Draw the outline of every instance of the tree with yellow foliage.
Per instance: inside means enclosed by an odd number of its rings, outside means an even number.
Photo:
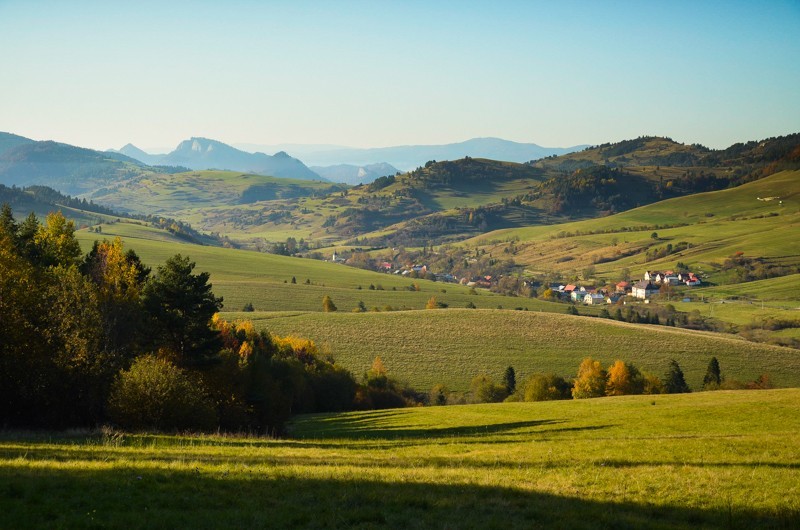
[[[580,365],[577,376],[574,382],[572,393],[573,398],[578,399],[605,396],[607,375],[600,362],[591,358],[585,358]]]
[[[632,364],[626,363],[618,359],[608,370],[608,378],[606,386],[606,396],[641,394],[643,392],[644,382],[640,372]]]

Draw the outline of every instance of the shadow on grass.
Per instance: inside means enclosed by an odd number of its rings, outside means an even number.
[[[390,410],[355,414],[333,415],[323,418],[313,417],[314,430],[305,429],[302,421],[289,427],[290,437],[303,440],[310,439],[329,439],[386,440],[409,439],[454,438],[485,437],[490,434],[494,437],[508,435],[530,434],[541,427],[565,423],[565,420],[536,420],[489,423],[478,425],[443,427],[410,425],[396,420],[409,412],[401,410]],[[608,426],[566,428],[562,430],[594,430],[612,427]],[[556,433],[562,429],[545,429],[539,432]]]
[[[0,525],[6,528],[323,528],[515,528],[654,528],[667,529],[690,528],[796,528],[800,522],[800,515],[796,507],[765,513],[722,506],[704,509],[625,502],[604,502],[498,487],[412,483],[393,483],[359,480],[328,480],[280,476],[228,476],[222,473],[129,467],[106,470],[77,469],[73,470],[0,467]]]

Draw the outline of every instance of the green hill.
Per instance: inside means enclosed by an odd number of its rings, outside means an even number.
[[[315,181],[281,178],[229,171],[193,171],[173,174],[152,173],[133,178],[112,187],[101,188],[90,194],[93,199],[123,211],[141,214],[157,214],[182,216],[193,222],[197,211],[209,228],[214,226],[214,208],[222,206],[233,206],[230,215],[243,215],[236,209],[242,205],[247,205],[261,201],[267,201],[324,195],[343,188],[341,186]]]
[[[50,141],[21,143],[0,153],[0,183],[19,186],[40,185],[48,186],[64,193],[78,195],[152,170],[138,161],[117,153],[96,151]]]
[[[308,337],[326,346],[337,361],[358,375],[369,369],[375,356],[380,356],[390,374],[410,382],[415,388],[426,391],[439,382],[453,390],[467,391],[472,377],[486,372],[499,381],[506,367],[513,366],[519,377],[538,372],[553,372],[573,378],[582,359],[590,355],[609,367],[617,358],[634,364],[641,369],[662,377],[671,359],[677,359],[686,374],[687,381],[692,388],[700,389],[710,357],[717,357],[727,377],[750,382],[763,373],[769,373],[779,386],[800,386],[800,358],[796,350],[754,343],[724,335],[656,326],[637,325],[561,314],[518,311],[449,309],[385,313],[340,314],[310,313],[262,314],[238,314],[234,316],[253,319],[256,326],[281,335],[292,334]]]
[[[626,266],[638,274],[649,268],[658,268],[662,261],[672,262],[680,258],[690,263],[708,265],[712,261],[724,259],[737,249],[755,256],[779,259],[800,255],[798,239],[792,236],[794,227],[800,218],[800,171],[787,171],[731,189],[671,199],[604,218],[549,226],[541,226],[497,231],[469,240],[465,244],[497,249],[513,240],[516,250],[514,255],[516,260],[532,268],[550,268],[563,271],[574,270],[596,262],[599,271],[611,272]],[[646,261],[646,250],[685,239],[692,247],[665,260]],[[659,238],[651,237],[655,230]]]

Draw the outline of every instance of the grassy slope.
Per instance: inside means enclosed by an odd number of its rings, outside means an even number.
[[[550,226],[540,226],[494,232],[465,242],[469,246],[479,246],[499,255],[509,248],[514,259],[534,272],[559,271],[569,276],[580,275],[584,269],[596,262],[596,283],[615,282],[625,267],[637,279],[647,270],[673,269],[678,261],[685,262],[709,282],[726,281],[725,275],[718,272],[719,264],[736,252],[787,265],[800,264],[800,227],[800,171],[787,171],[732,189],[672,199],[605,218]],[[718,308],[702,303],[675,304],[682,311],[696,311],[737,324],[745,324],[766,316],[797,320],[796,308],[798,299],[796,274],[785,279],[776,278],[757,282],[686,291],[699,298],[723,298],[742,296],[766,302],[766,311],[759,306]],[[690,249],[652,261],[646,261],[645,252],[650,247],[660,248],[680,242],[690,242]],[[564,234],[604,230],[615,232],[562,237]],[[687,226],[655,230],[654,225],[669,225],[687,222]],[[776,196],[782,200],[760,201],[756,199]],[[650,238],[656,230],[659,240]],[[634,227],[647,227],[637,231]]]
[[[121,236],[127,247],[134,249],[147,264],[153,267],[161,264],[169,257],[177,253],[190,256],[197,264],[197,271],[209,271],[215,294],[225,297],[226,310],[237,310],[250,301],[260,311],[322,311],[322,296],[329,295],[341,310],[349,311],[357,307],[360,300],[369,308],[391,306],[395,308],[423,309],[432,296],[455,307],[463,307],[470,301],[480,308],[495,308],[499,305],[510,308],[521,307],[544,310],[563,311],[564,307],[533,299],[504,297],[481,290],[480,295],[470,295],[468,288],[453,284],[445,284],[422,280],[412,280],[400,276],[366,271],[339,264],[246,251],[187,244],[163,231],[132,223],[118,223],[104,226],[102,235],[79,230],[77,235],[85,252],[89,250],[93,240]],[[408,290],[414,282],[421,288],[418,292]],[[371,284],[384,290],[369,290]],[[289,283],[292,277],[296,277],[297,285]]]
[[[641,369],[662,376],[671,358],[679,362],[691,387],[700,388],[710,357],[717,356],[726,377],[750,381],[767,371],[779,386],[800,386],[800,355],[797,350],[753,343],[721,335],[655,326],[635,325],[613,321],[544,313],[490,310],[459,310],[449,309],[387,313],[342,314],[308,313],[229,315],[253,319],[257,327],[282,335],[295,334],[312,338],[326,348],[340,364],[360,375],[369,368],[375,356],[380,356],[391,375],[410,382],[416,389],[426,391],[437,383],[445,383],[451,390],[466,391],[473,376],[486,372],[498,380],[507,366],[514,366],[520,381],[528,374],[544,371],[573,377],[582,359],[591,355],[607,366],[617,359],[632,362]]]
[[[358,374],[367,369],[376,355],[381,355],[391,372],[423,390],[441,381],[456,389],[465,390],[472,376],[485,370],[497,377],[511,364],[522,373],[544,370],[572,376],[583,356],[595,355],[608,365],[618,357],[660,375],[671,356],[680,361],[692,386],[698,387],[710,356],[717,355],[728,376],[749,380],[768,370],[779,385],[800,385],[797,351],[744,342],[719,336],[653,327],[620,325],[612,322],[532,312],[455,310],[471,302],[481,309],[526,307],[532,311],[563,313],[565,306],[532,299],[503,297],[481,290],[474,296],[464,287],[369,272],[337,264],[244,251],[184,244],[166,232],[135,224],[119,223],[103,226],[103,234],[77,232],[85,250],[95,238],[119,235],[151,266],[157,266],[176,253],[184,253],[197,262],[197,271],[210,271],[215,294],[225,297],[226,311],[236,311],[250,301],[259,313],[226,314],[226,318],[255,318],[258,325],[282,335],[291,333],[307,336],[327,347],[338,361]],[[431,296],[450,305],[449,310],[357,314],[349,313],[361,300],[368,307],[423,309]],[[327,293],[341,310],[334,314],[323,314],[321,300]],[[420,292],[407,290],[414,281],[420,286]],[[369,285],[382,286],[383,290],[368,290]],[[298,283],[289,283],[293,275]]]
[[[488,245],[517,238],[521,243],[537,243],[537,249],[549,242],[560,233],[596,232],[605,230],[618,232],[614,234],[579,235],[555,241],[569,243],[576,258],[581,259],[581,251],[602,248],[611,256],[617,251],[610,242],[615,236],[621,245],[648,243],[654,225],[688,224],[692,226],[657,231],[660,236],[676,241],[687,240],[695,246],[707,242],[708,248],[702,257],[696,249],[693,260],[720,259],[731,248],[745,244],[749,245],[749,250],[756,251],[760,248],[783,255],[800,254],[798,238],[792,237],[800,218],[800,170],[781,173],[731,189],[671,199],[604,218],[554,225],[496,231],[467,241],[471,245]],[[779,196],[783,201],[758,201],[757,197]],[[516,259],[522,262],[536,254],[523,254]],[[780,233],[771,235],[777,241],[763,240],[778,228]],[[639,232],[622,232],[636,227],[647,227]],[[617,267],[618,263],[614,262],[604,267],[609,269]],[[755,218],[778,213],[778,217]],[[557,267],[562,269],[576,265],[570,264]],[[553,255],[553,263],[562,255]],[[756,233],[751,241],[745,238]]]
[[[800,390],[721,392],[668,396],[607,398],[569,402],[528,403],[412,409],[300,417],[293,427],[294,439],[272,441],[254,438],[144,436],[46,436],[0,434],[0,521],[7,528],[300,527],[325,528],[661,528],[797,528],[800,523],[800,417],[797,406]]]

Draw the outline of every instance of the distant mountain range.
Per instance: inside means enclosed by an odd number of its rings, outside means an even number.
[[[475,138],[463,142],[439,145],[414,145],[377,148],[357,148],[328,145],[315,145],[287,144],[276,146],[271,146],[252,144],[237,144],[241,149],[270,151],[278,148],[283,149],[302,160],[310,166],[327,166],[345,164],[363,166],[379,163],[388,163],[404,172],[421,166],[431,160],[457,160],[465,157],[484,158],[522,163],[554,155],[561,155],[581,150],[588,146],[582,145],[564,148],[549,148],[530,143],[521,143],[495,138]]]
[[[252,153],[245,152],[218,141],[205,138],[194,137],[180,143],[176,149],[166,155],[151,155],[129,143],[117,152],[127,155],[149,165],[181,166],[196,170],[215,169],[239,171],[279,177],[321,181],[322,177],[308,168],[305,164],[282,151],[272,156],[260,152]]]
[[[353,185],[370,183],[376,179],[383,176],[394,175],[400,171],[393,166],[387,163],[377,163],[361,166],[350,164],[342,164],[330,166],[312,166],[311,169],[324,178],[333,182],[342,183]]]

